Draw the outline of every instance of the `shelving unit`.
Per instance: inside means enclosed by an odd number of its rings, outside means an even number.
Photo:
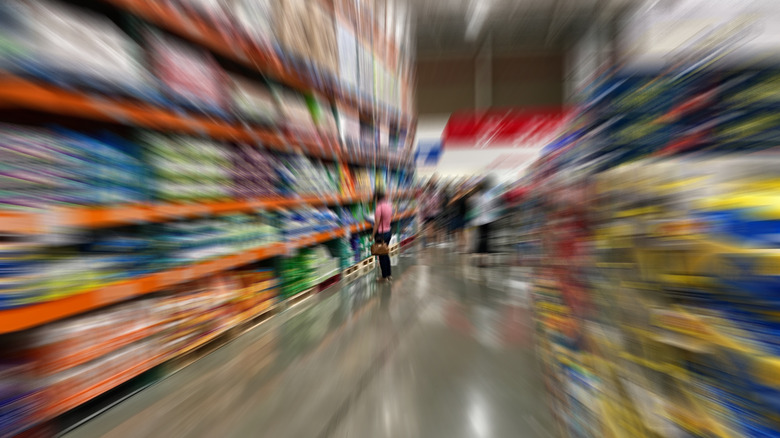
[[[20,394],[9,402],[16,419],[0,418],[0,436],[13,435],[55,418],[146,372],[225,338],[231,330],[275,313],[303,295],[285,296],[273,267],[293,256],[345,245],[343,238],[371,231],[369,222],[352,223],[366,218],[374,189],[383,189],[401,212],[392,221],[407,221],[415,215],[408,174],[415,172],[410,146],[417,125],[411,111],[413,75],[400,66],[401,40],[383,33],[370,10],[375,4],[358,0],[319,0],[311,5],[327,13],[335,26],[346,25],[373,65],[371,87],[352,88],[333,71],[278,46],[260,45],[226,17],[204,14],[189,2],[138,0],[102,0],[98,2],[50,0],[68,3],[68,8],[108,19],[126,41],[139,46],[135,59],[151,79],[144,91],[126,83],[111,84],[59,71],[12,52],[0,52],[7,62],[0,74],[0,109],[30,137],[42,132],[60,141],[67,135],[49,125],[62,120],[64,130],[96,140],[98,133],[108,132],[139,149],[110,144],[149,169],[144,196],[109,196],[60,201],[44,196],[29,205],[7,202],[0,210],[0,235],[29,245],[36,256],[47,256],[45,248],[57,248],[56,260],[85,256],[81,247],[111,242],[146,238],[157,246],[144,249],[142,262],[125,272],[96,271],[77,289],[58,290],[56,277],[41,285],[47,292],[0,304],[0,340],[50,342],[50,332],[70,326],[84,343],[57,345],[50,353],[67,377],[87,373],[79,381],[50,392],[45,385]],[[228,76],[235,74],[272,92],[279,118],[272,123],[256,119],[234,100],[219,111],[173,95],[150,60],[155,43],[142,35],[148,29],[212,57],[226,94],[236,85]],[[222,148],[233,186],[220,193],[198,188],[194,195],[160,194],[155,184],[202,184],[201,180],[177,169],[152,167],[152,159],[173,160],[166,147],[184,146],[173,142],[149,151],[147,132],[164,139],[179,138],[193,139],[193,162],[203,158],[205,147]],[[252,194],[269,193],[265,196],[244,195],[238,174],[247,170],[234,160],[247,160],[243,147],[261,151],[267,162],[293,169],[313,169],[320,173],[303,182],[277,177],[275,187],[251,186]],[[293,90],[305,101],[314,129],[308,133],[295,128],[302,120],[284,113],[282,95]],[[357,115],[358,140],[339,124],[333,132],[319,126],[315,113],[324,109],[336,120],[344,112]],[[90,345],[91,334],[79,332],[79,323],[101,325],[107,317],[125,317],[115,327],[107,326],[108,338]],[[342,271],[322,262],[316,272],[314,293],[340,280]],[[391,104],[384,90],[382,71],[397,75],[398,99]],[[194,236],[210,237],[216,228],[217,244],[203,255]],[[286,229],[274,223],[289,213],[304,217]],[[361,15],[349,17],[341,8],[353,1]],[[25,372],[35,373],[41,359],[34,358]],[[219,225],[228,223],[232,234],[219,234]],[[94,165],[111,156],[96,152]],[[111,371],[93,372],[95,366],[110,366]],[[131,356],[121,363],[114,360],[127,352]],[[52,377],[34,375],[32,382]],[[179,309],[166,319],[170,308]]]
[[[274,210],[282,208],[293,208],[303,206],[316,206],[345,205],[353,203],[371,201],[371,195],[363,196],[316,196],[297,198],[269,198],[263,199],[187,204],[154,204],[91,208],[85,207],[55,208],[39,213],[0,212],[0,233],[13,234],[42,234],[69,227],[82,228],[99,228],[144,223],[156,223],[179,219],[257,210]],[[402,191],[391,196],[395,199],[405,199],[414,196],[412,191]]]

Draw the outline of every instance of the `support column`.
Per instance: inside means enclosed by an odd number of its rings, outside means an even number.
[[[492,81],[492,33],[488,32],[483,41],[475,57],[475,109],[485,109],[492,105],[492,91],[493,86]]]

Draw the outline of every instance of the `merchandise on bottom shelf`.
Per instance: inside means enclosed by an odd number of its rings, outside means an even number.
[[[282,285],[281,290],[285,297],[291,296],[304,291],[321,283],[338,274],[341,269],[342,261],[337,257],[333,257],[326,245],[319,245],[314,247],[299,249],[295,255],[279,259],[279,271]]]
[[[315,278],[316,272],[317,261],[313,251],[310,247],[298,250],[296,254],[290,257],[284,257],[279,260],[279,273],[281,284],[281,292],[284,297],[289,297],[308,289]]]
[[[336,239],[332,244],[331,248],[334,255],[339,261],[339,267],[342,271],[346,269],[352,265],[352,260],[354,256],[354,253],[351,248],[349,241],[346,239]]]
[[[313,251],[317,261],[315,272],[315,276],[314,285],[318,284],[338,274],[340,270],[341,263],[338,257],[331,256],[329,249],[324,245],[319,245],[314,248]]]
[[[183,285],[163,295],[132,301],[53,323],[21,333],[2,335],[0,342],[0,436],[9,436],[25,427],[44,421],[75,407],[150,368],[188,350],[236,325],[249,320],[265,311],[277,297],[277,283],[270,269],[246,269]]]

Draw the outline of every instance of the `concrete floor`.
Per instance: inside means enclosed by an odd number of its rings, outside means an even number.
[[[69,433],[67,437],[292,437],[425,438],[448,437],[552,437],[554,429],[532,343],[532,325],[523,284],[507,269],[466,267],[464,261],[449,250],[430,249],[403,257],[395,270],[393,284],[377,284],[372,274],[314,297],[274,317],[175,374],[142,391]]]

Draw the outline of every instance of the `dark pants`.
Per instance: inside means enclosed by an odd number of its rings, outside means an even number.
[[[389,255],[378,255],[380,267],[382,275],[382,279],[391,276],[391,264]],[[393,233],[389,232],[384,233],[377,233],[377,241],[381,241],[389,244],[392,234]]]
[[[490,242],[489,244],[491,233],[491,224],[487,223],[479,226],[478,229],[478,244],[477,253],[482,254],[486,254],[490,253]]]

